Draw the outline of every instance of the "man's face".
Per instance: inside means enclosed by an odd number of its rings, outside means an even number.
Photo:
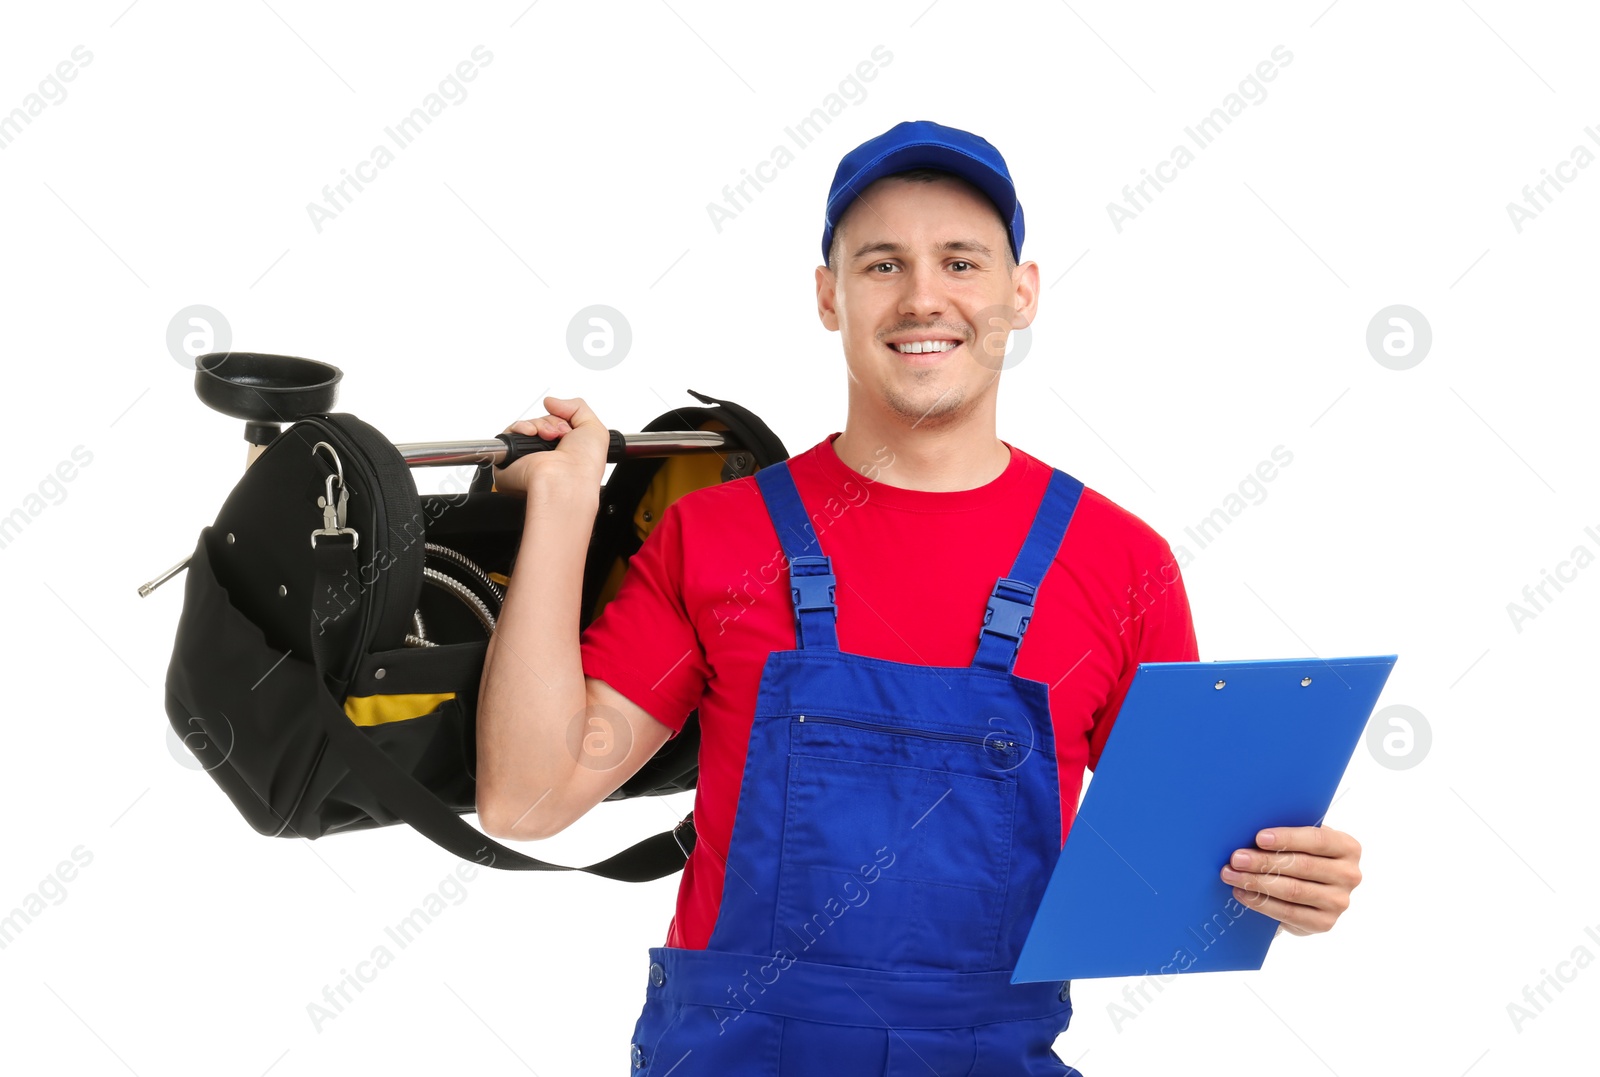
[[[837,273],[825,266],[816,269],[819,315],[827,329],[840,331],[850,377],[875,403],[909,426],[925,429],[958,424],[994,391],[1010,330],[1030,324],[1037,307],[1037,266],[1032,262],[1007,270],[1008,235],[994,206],[978,190],[957,179],[921,182],[890,176],[871,184],[849,208],[836,228]],[[921,354],[907,353],[894,346],[923,341]]]

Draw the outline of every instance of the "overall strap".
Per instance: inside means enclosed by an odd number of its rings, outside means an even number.
[[[1010,672],[1020,648],[1020,642],[1033,613],[1035,594],[1047,571],[1070,523],[1083,490],[1083,483],[1059,469],[1054,470],[1027,536],[1008,576],[999,578],[988,602],[972,666]]]
[[[818,540],[796,488],[786,460],[757,470],[755,478],[788,561],[791,593],[796,620],[796,644],[799,649],[838,650],[836,627],[835,578],[829,557],[822,554]]]

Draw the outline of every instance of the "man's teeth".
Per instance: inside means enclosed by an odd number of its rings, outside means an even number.
[[[947,340],[940,341],[924,341],[905,343],[899,343],[890,345],[901,353],[916,354],[931,352],[941,352],[950,350],[957,346],[959,342]]]

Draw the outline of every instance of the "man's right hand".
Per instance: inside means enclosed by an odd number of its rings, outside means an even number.
[[[495,469],[495,491],[526,497],[530,489],[560,492],[573,491],[598,493],[602,485],[610,444],[610,431],[581,398],[559,398],[548,396],[543,399],[550,412],[534,420],[518,420],[504,431],[560,441],[555,449],[530,453],[516,460],[508,467]]]

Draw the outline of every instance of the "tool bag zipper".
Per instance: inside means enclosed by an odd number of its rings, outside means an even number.
[[[370,506],[373,535],[360,538],[369,544],[369,560],[384,552],[391,555],[389,564],[376,573],[361,604],[361,622],[355,635],[356,648],[349,676],[353,678],[362,657],[378,647],[377,635],[386,630],[385,617],[391,602],[391,584],[404,577],[408,591],[412,576],[420,581],[423,552],[418,542],[398,547],[392,540],[390,509],[400,507],[389,502],[404,499],[410,491],[388,484],[413,481],[396,451],[395,462],[384,468],[373,457],[370,445],[395,451],[374,430],[344,412],[301,419],[308,428],[321,432],[321,439],[332,443],[340,455],[347,476],[346,487],[353,473],[357,493],[366,496]],[[340,677],[341,690],[348,684]]]

